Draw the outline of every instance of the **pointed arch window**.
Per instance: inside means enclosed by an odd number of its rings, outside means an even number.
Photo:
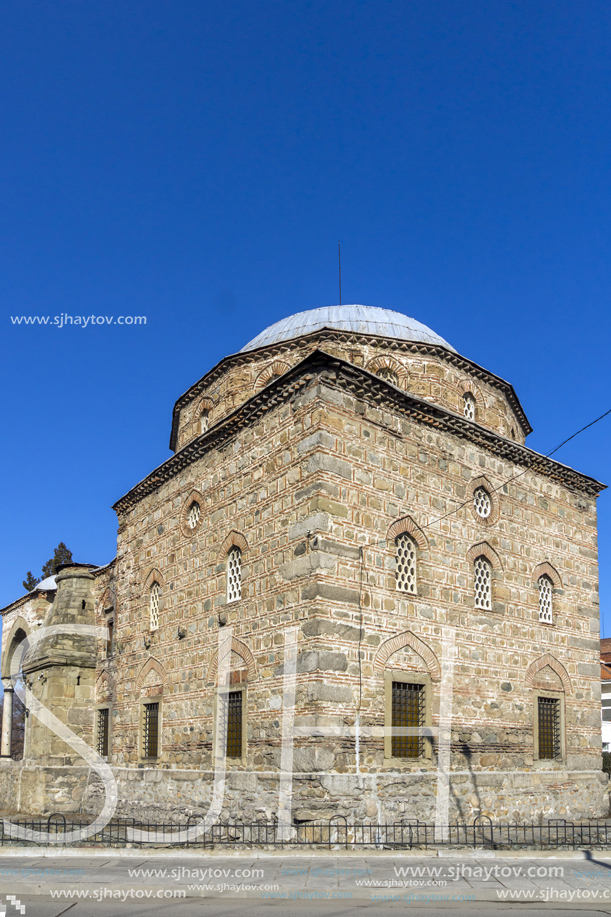
[[[539,595],[539,621],[543,623],[552,624],[553,620],[552,594],[553,586],[551,579],[547,575],[543,575],[538,579]]]
[[[395,540],[396,550],[396,586],[397,590],[411,594],[416,594],[416,544],[414,540],[406,531],[397,536]]]
[[[492,608],[491,596],[492,566],[485,556],[481,555],[475,559],[474,566],[474,583],[475,607],[487,610]]]
[[[241,549],[235,545],[230,548],[227,557],[227,602],[234,602],[241,599],[242,589]]]
[[[159,616],[160,606],[161,588],[158,582],[154,581],[151,586],[150,591],[150,630],[156,630],[159,626]]]

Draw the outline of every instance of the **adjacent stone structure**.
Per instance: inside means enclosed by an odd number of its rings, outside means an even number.
[[[26,654],[23,670],[34,695],[110,761],[119,786],[119,814],[164,818],[206,813],[213,790],[216,713],[229,696],[224,817],[268,820],[279,812],[281,769],[290,764],[292,821],[309,821],[341,814],[353,820],[433,820],[444,790],[439,763],[449,768],[449,819],[486,814],[498,821],[607,814],[606,778],[601,771],[601,749],[596,498],[603,485],[524,446],[530,427],[512,386],[461,356],[429,329],[388,310],[346,306],[305,313],[279,323],[208,373],[175,404],[171,444],[176,453],[115,504],[119,522],[117,558],[105,568],[70,565],[57,576],[57,597],[38,590],[3,610],[3,679],[6,687],[15,646],[40,624],[98,623],[108,638],[50,633]],[[68,746],[30,715],[23,762],[1,760],[0,803],[7,809],[100,811],[101,782]],[[228,686],[221,684],[218,648],[224,632],[231,652]]]

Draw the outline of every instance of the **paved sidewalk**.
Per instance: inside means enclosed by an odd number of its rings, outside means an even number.
[[[378,914],[408,909],[428,915],[451,909],[464,913],[497,914],[501,909],[541,915],[559,910],[566,914],[587,911],[611,915],[611,856],[595,853],[576,856],[466,856],[445,851],[444,857],[369,855],[266,856],[256,853],[233,856],[210,855],[205,853],[150,855],[131,850],[129,858],[111,850],[105,855],[87,856],[81,852],[59,856],[0,856],[0,903],[7,905],[6,917],[16,917],[19,909],[7,898],[12,895],[27,907],[25,917],[53,917],[69,911],[70,917],[135,914],[186,917],[193,914],[221,915],[234,911],[248,917],[265,916],[272,905],[276,917],[283,913],[345,915],[356,909],[371,907]]]

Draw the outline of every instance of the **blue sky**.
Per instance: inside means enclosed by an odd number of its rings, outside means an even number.
[[[3,528],[0,606],[19,596],[26,570],[38,571],[61,539],[80,561],[105,563],[114,556],[117,522],[110,505],[167,456],[172,406],[177,397],[218,360],[288,313],[337,302],[337,239],[342,239],[343,300],[397,309],[429,325],[470,358],[513,382],[535,430],[527,444],[545,452],[609,407],[611,148],[611,7],[607,2],[402,0],[302,2],[156,0],[94,3],[21,0],[0,9],[0,292],[2,332]],[[556,458],[610,484],[611,417],[570,443]],[[10,316],[147,315],[146,327],[14,326]],[[606,492],[599,500],[602,604],[608,609],[611,590],[611,500]]]

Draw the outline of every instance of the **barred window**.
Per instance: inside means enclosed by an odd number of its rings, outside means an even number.
[[[538,758],[543,759],[555,759],[560,757],[561,750],[560,741],[560,703],[558,698],[538,697]]]
[[[238,546],[234,546],[228,551],[227,570],[227,602],[233,602],[241,599],[241,552]]]
[[[475,412],[476,402],[474,396],[470,393],[465,393],[463,397],[463,409],[464,415],[467,419],[471,420],[475,420]]]
[[[107,757],[109,753],[109,708],[103,708],[97,710],[97,752],[102,757]]]
[[[406,533],[402,533],[395,539],[396,551],[396,589],[412,594],[416,594],[416,545],[412,538]]]
[[[159,618],[160,600],[161,588],[158,582],[154,581],[150,590],[150,630],[156,630],[159,626]]]
[[[187,515],[187,522],[190,529],[195,529],[200,521],[201,514],[201,510],[200,505],[197,501],[193,501],[189,507]]]
[[[474,563],[474,576],[475,608],[491,609],[491,577],[492,569],[488,560],[483,556],[478,556]]]
[[[243,710],[243,691],[236,691],[228,694],[227,740],[226,747],[226,756],[229,758],[242,758],[242,750]]]
[[[208,431],[209,425],[209,409],[203,409],[200,415],[199,421],[200,429],[200,435]]]
[[[402,758],[413,758],[420,757],[424,752],[424,739],[422,735],[422,728],[425,724],[425,685],[402,682],[392,682],[392,756]]]
[[[549,577],[543,575],[538,579],[539,591],[539,621],[545,623],[552,623],[552,583]]]
[[[473,497],[473,503],[476,514],[483,519],[487,518],[490,516],[492,509],[492,503],[490,495],[484,487],[477,487],[474,492]]]
[[[149,758],[158,757],[159,753],[159,702],[153,702],[143,704],[143,756]]]
[[[377,375],[381,378],[393,385],[398,387],[399,383],[398,376],[391,368],[387,367],[382,367],[377,371]]]

